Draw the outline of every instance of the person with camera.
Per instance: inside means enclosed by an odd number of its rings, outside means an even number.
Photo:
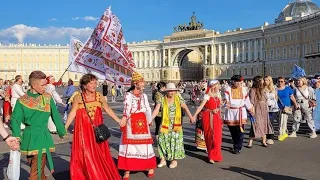
[[[71,180],[96,180],[101,179],[116,180],[120,180],[120,176],[111,155],[108,141],[105,139],[101,141],[96,138],[102,134],[97,134],[97,128],[103,126],[104,121],[102,111],[105,111],[110,117],[121,125],[120,119],[115,114],[113,110],[108,105],[102,94],[96,91],[97,85],[97,76],[90,74],[86,74],[81,77],[80,84],[81,91],[74,97],[71,110],[68,116],[65,128],[67,130],[75,117],[75,121],[72,145],[70,167],[70,174]]]

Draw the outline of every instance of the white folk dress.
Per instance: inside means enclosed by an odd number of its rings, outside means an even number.
[[[248,91],[243,87],[237,89],[230,87],[226,87],[225,94],[225,98],[230,105],[231,107],[226,109],[224,115],[223,120],[224,118],[224,123],[229,126],[237,126],[246,124],[247,120],[247,110],[245,109],[251,109],[252,105],[249,98],[248,93]]]
[[[127,117],[127,124],[125,128],[121,128],[122,134],[120,141],[118,163],[118,168],[123,170],[134,171],[140,171],[145,170],[152,169],[156,168],[156,159],[153,147],[152,145],[153,141],[150,130],[149,125],[152,121],[151,110],[149,102],[146,94],[142,94],[138,96],[134,95],[130,92],[125,93],[124,110],[123,115]]]

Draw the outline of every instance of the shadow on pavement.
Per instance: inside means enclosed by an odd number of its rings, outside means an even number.
[[[243,175],[251,179],[253,179],[260,180],[261,178],[264,180],[274,180],[278,179],[285,180],[302,180],[304,179],[288,176],[284,175],[280,175],[267,172],[256,171],[250,170],[243,168],[232,166],[228,167],[230,168],[221,168],[221,169],[238,173]]]

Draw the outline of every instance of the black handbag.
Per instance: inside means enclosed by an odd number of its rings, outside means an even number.
[[[85,109],[87,113],[88,117],[90,120],[90,122],[93,128],[97,144],[98,143],[99,143],[103,142],[109,138],[110,138],[111,135],[107,126],[103,123],[101,125],[97,126],[94,125],[92,120],[88,112],[88,110],[86,106],[85,99],[84,101],[83,93],[81,93],[81,95]]]

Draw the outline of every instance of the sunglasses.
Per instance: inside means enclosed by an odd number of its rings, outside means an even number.
[[[279,83],[283,83],[285,81],[278,81]]]

